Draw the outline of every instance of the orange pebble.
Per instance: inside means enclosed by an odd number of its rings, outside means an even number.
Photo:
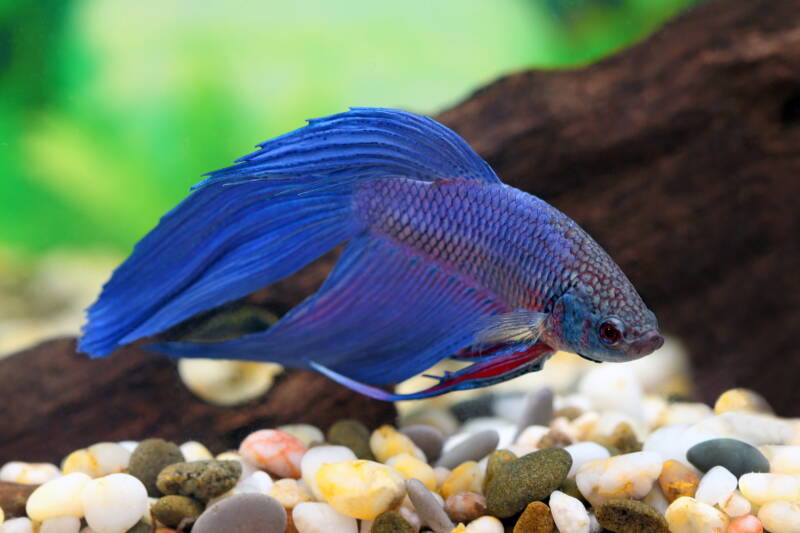
[[[763,527],[761,522],[756,516],[748,514],[733,519],[728,526],[727,533],[763,533]]]
[[[677,461],[671,460],[667,460],[664,464],[660,475],[658,479],[662,491],[668,502],[672,502],[683,496],[693,497],[700,480],[698,476],[688,467]]]
[[[270,473],[283,478],[293,478],[297,479],[301,477],[300,462],[307,449],[303,442],[291,435],[279,430],[259,430],[250,434],[242,441],[239,452],[247,461]]]

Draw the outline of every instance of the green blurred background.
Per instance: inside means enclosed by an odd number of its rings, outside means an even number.
[[[0,0],[0,337],[11,329],[19,337],[19,316],[42,316],[58,308],[58,290],[66,291],[61,300],[73,299],[83,273],[89,300],[114,263],[183,196],[202,173],[225,166],[256,143],[301,125],[304,119],[340,111],[353,104],[398,107],[431,114],[460,101],[477,88],[505,74],[528,68],[563,68],[587,64],[645,36],[694,0],[407,0],[401,3],[367,1],[197,0]],[[104,257],[87,263],[75,259],[75,249],[80,257]],[[78,310],[86,303],[85,295],[69,309]]]

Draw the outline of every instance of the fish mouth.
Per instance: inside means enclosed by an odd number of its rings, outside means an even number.
[[[583,354],[579,353],[578,354],[580,357],[595,363],[601,363],[604,361],[596,359],[595,359]]]
[[[625,353],[630,356],[641,357],[652,353],[662,347],[664,343],[664,339],[658,330],[653,329],[644,334],[630,344]]]

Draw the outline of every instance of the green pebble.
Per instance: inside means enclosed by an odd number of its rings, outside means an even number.
[[[162,439],[147,439],[140,442],[131,454],[128,469],[129,474],[139,479],[145,486],[150,497],[157,497],[161,495],[156,483],[157,476],[165,467],[185,460],[178,446]]]
[[[689,448],[686,455],[689,462],[701,471],[706,472],[715,466],[720,465],[724,467],[738,478],[745,474],[753,472],[761,473],[770,472],[770,464],[764,455],[755,447],[738,439],[726,438],[718,438],[701,442]]]
[[[145,523],[140,521],[131,528],[126,531],[126,533],[152,533],[153,527]]]
[[[635,500],[616,499],[599,506],[596,510],[596,517],[603,528],[614,533],[669,533],[669,527],[664,517],[655,509],[649,505]]]
[[[516,455],[511,451],[504,449],[496,450],[489,455],[486,471],[484,478],[483,487],[484,491],[493,477],[504,467],[517,459]]]
[[[234,460],[199,460],[201,461],[183,462],[169,465],[160,472],[157,479],[157,487],[163,494],[176,494],[193,497],[202,501],[207,501],[226,492],[234,487],[240,478],[242,471],[241,464]]]
[[[642,444],[638,439],[632,427],[626,422],[622,422],[616,426],[609,439],[609,444],[615,448],[618,449],[620,454],[626,454],[642,451]]]
[[[375,458],[369,446],[370,432],[368,428],[360,422],[350,419],[344,419],[336,422],[328,429],[326,439],[329,444],[346,446],[352,450],[358,459],[370,460],[374,461]]]
[[[566,477],[572,464],[572,459],[569,453],[560,448],[549,448],[526,455],[509,463],[495,473],[486,488],[487,508],[490,514],[502,518],[507,518],[521,511],[531,502],[543,500],[559,487]]]
[[[152,514],[162,523],[170,527],[176,527],[185,519],[196,519],[203,512],[204,508],[203,504],[189,497],[176,495],[169,495],[161,498],[154,503],[151,507]]]
[[[575,478],[566,478],[561,484],[558,488],[558,490],[581,501],[584,505],[588,505],[588,502],[582,494],[578,488]]]
[[[371,527],[371,533],[415,533],[413,528],[397,511],[385,511],[376,517]]]

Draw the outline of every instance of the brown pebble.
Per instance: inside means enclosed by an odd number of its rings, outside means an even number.
[[[616,426],[609,439],[609,444],[619,450],[620,454],[624,454],[638,452],[642,450],[642,444],[638,439],[632,427],[626,422],[621,422]]]
[[[569,407],[564,407],[558,410],[554,413],[554,418],[563,417],[571,421],[576,419],[585,412],[578,407],[574,406],[567,406]]]
[[[512,533],[550,533],[554,531],[555,525],[550,509],[547,505],[540,501],[536,501],[527,505],[514,526]]]
[[[634,500],[616,499],[599,506],[596,510],[596,517],[599,523],[604,529],[617,533],[669,533],[669,528],[666,519],[654,508],[642,502]]]
[[[573,444],[573,441],[571,437],[565,433],[557,429],[552,429],[541,438],[538,444],[539,449],[554,448],[562,448]]]
[[[468,523],[486,514],[486,500],[483,495],[472,492],[460,492],[447,498],[445,505],[445,510],[452,521],[456,523],[462,522]]]
[[[663,465],[661,473],[658,479],[659,484],[667,501],[671,503],[677,499],[684,496],[689,497],[694,497],[700,478],[688,467],[677,461],[671,460],[667,460]]]

